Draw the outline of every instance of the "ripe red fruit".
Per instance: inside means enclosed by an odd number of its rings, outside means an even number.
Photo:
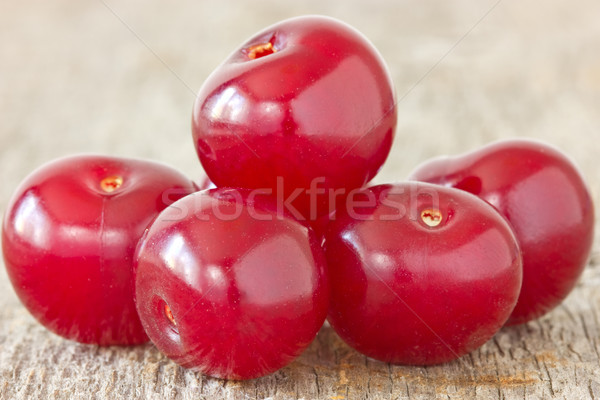
[[[508,318],[517,300],[521,283],[522,266],[518,245],[509,225],[489,204],[463,191],[426,184],[404,183],[395,185],[383,185],[362,189],[353,199],[361,205],[352,207],[351,200],[336,210],[336,218],[327,228],[325,246],[331,290],[328,320],[337,333],[351,346],[367,356],[386,362],[417,365],[429,365],[450,361],[475,349],[492,337]]]
[[[82,155],[58,159],[41,167],[28,176],[14,193],[5,215],[2,228],[2,248],[8,275],[18,296],[25,306],[38,321],[56,334],[79,342],[103,345],[130,345],[148,341],[136,312],[133,296],[133,257],[136,245],[148,223],[169,203],[195,190],[193,183],[179,172],[162,164],[138,160],[89,155]]]
[[[362,34],[340,21],[320,16],[305,16],[282,21],[261,31],[240,46],[209,77],[200,89],[193,111],[193,136],[199,157],[211,180],[218,186],[272,189],[273,195],[278,193],[306,218],[314,219],[329,212],[329,190],[359,188],[374,177],[390,151],[397,118],[397,109],[391,79],[383,60],[375,48]]]
[[[137,254],[136,283],[136,300],[139,314],[146,331],[159,350],[181,365],[215,377],[227,379],[252,379],[271,373],[288,364],[309,345],[322,325],[327,314],[328,294],[324,255],[315,235],[311,229],[277,209],[275,202],[264,195],[254,195],[245,190],[229,189],[213,189],[194,194],[178,201],[159,215],[141,241]]]
[[[592,245],[594,225],[593,203],[584,181],[574,164],[560,151],[546,144],[530,140],[508,140],[495,143],[456,157],[445,157],[431,160],[418,167],[411,175],[412,179],[463,189],[476,195],[490,203],[510,221],[520,245],[523,258],[523,285],[519,300],[508,322],[509,325],[523,323],[543,315],[558,305],[573,289],[586,264]]]

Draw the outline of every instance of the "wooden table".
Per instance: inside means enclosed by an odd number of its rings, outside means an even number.
[[[113,0],[32,0],[25,2],[1,2],[0,7],[0,210],[4,211],[10,195],[24,176],[44,161],[75,152],[93,152],[152,158],[174,165],[191,176],[201,175],[190,137],[190,111],[196,90],[214,67],[247,36],[269,24],[294,15],[318,13],[339,17],[365,33],[382,52],[395,80],[399,103],[399,123],[393,151],[375,182],[401,181],[415,165],[431,156],[464,152],[496,139],[523,135],[545,140],[563,149],[579,165],[591,188],[596,206],[600,211],[600,35],[600,3],[592,1],[453,1],[411,2],[406,0],[273,2],[130,1],[117,3]],[[394,366],[367,359],[345,345],[326,325],[310,348],[291,365],[268,377],[248,382],[230,382],[211,379],[176,366],[150,345],[131,348],[102,348],[76,344],[57,337],[38,325],[20,304],[10,286],[3,267],[0,272],[0,399],[255,399],[425,399],[429,398],[540,399],[600,398],[600,243],[596,238],[592,258],[576,289],[560,307],[537,321],[501,331],[482,348],[450,364],[425,368]]]

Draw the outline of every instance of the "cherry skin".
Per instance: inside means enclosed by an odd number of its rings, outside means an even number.
[[[380,54],[363,35],[348,25],[331,18],[319,16],[306,16],[285,20],[267,28],[245,42],[226,59],[208,78],[200,89],[193,110],[193,137],[198,155],[210,179],[219,187],[267,188],[290,203],[290,209],[296,217],[314,220],[330,211],[330,192],[337,190],[347,191],[362,186],[373,178],[387,157],[391,147],[397,118],[397,105],[390,75]]]
[[[24,305],[37,320],[54,333],[78,342],[102,345],[132,345],[148,341],[138,317],[134,302],[133,258],[136,245],[150,221],[170,203],[196,190],[193,183],[179,172],[169,167],[155,162],[93,155],[80,155],[58,159],[42,166],[29,175],[21,184],[13,195],[5,215],[2,228],[2,247],[7,272],[16,293]]]
[[[290,216],[268,197],[244,190],[223,188],[199,192],[177,202],[162,212],[153,223],[140,243],[137,254],[136,283],[136,299],[139,315],[147,333],[159,350],[179,364],[211,376],[226,379],[252,379],[271,373],[288,364],[311,343],[326,318],[328,302],[328,288],[324,255],[317,238],[311,228]]]
[[[590,194],[582,177],[573,162],[557,149],[545,143],[529,140],[507,140],[491,144],[469,153],[454,157],[443,157],[426,162],[412,172],[411,179],[462,189],[472,193],[487,201],[509,220],[519,241],[523,259],[523,285],[519,300],[507,325],[524,323],[543,315],[558,305],[573,289],[587,262],[591,249],[594,231],[594,211]]]
[[[506,321],[516,303],[521,285],[522,267],[518,245],[508,223],[489,204],[463,191],[421,183],[402,183],[393,185],[381,185],[359,190],[348,198],[354,199],[336,210],[335,220],[330,223],[326,232],[325,249],[331,286],[329,322],[342,339],[361,353],[384,362],[413,365],[430,365],[453,360],[479,347],[494,335]]]

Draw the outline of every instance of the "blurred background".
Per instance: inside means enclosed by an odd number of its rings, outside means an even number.
[[[530,136],[550,141],[570,154],[588,174],[593,174],[594,160],[600,149],[600,28],[600,3],[593,1],[532,1],[524,3],[509,1],[436,1],[423,4],[409,1],[223,1],[218,3],[201,1],[139,1],[117,2],[113,0],[72,1],[62,0],[0,3],[0,208],[4,210],[10,193],[29,171],[45,161],[75,152],[94,152],[156,159],[173,165],[195,177],[201,170],[193,149],[190,132],[191,109],[195,94],[203,81],[226,56],[251,34],[281,19],[308,13],[325,14],[341,19],[363,32],[380,50],[392,73],[399,101],[399,120],[394,149],[376,181],[402,180],[414,165],[433,155],[462,152],[493,140],[514,136]]]
[[[399,104],[399,119],[394,147],[376,182],[403,180],[417,164],[432,156],[461,153],[497,139],[529,136],[555,144],[574,159],[589,183],[598,208],[600,183],[600,2],[591,0],[563,1],[458,0],[421,2],[402,0],[346,1],[190,1],[40,0],[22,2],[0,1],[0,210],[3,214],[11,194],[24,177],[43,162],[72,153],[89,152],[155,159],[172,165],[194,178],[203,173],[193,148],[190,130],[191,110],[196,91],[213,69],[248,36],[281,19],[304,14],[324,14],[343,20],[364,33],[382,53],[394,78]],[[30,326],[33,321],[20,306],[1,267],[0,272],[0,308],[12,311],[5,315],[13,324]]]

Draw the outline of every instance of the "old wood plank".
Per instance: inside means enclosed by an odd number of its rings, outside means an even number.
[[[454,399],[477,398],[493,399],[516,398],[593,398],[597,395],[600,381],[598,308],[600,293],[596,287],[588,287],[583,281],[565,304],[546,317],[522,326],[503,328],[493,339],[478,350],[452,363],[426,368],[390,365],[366,358],[345,345],[327,325],[322,329],[317,339],[301,357],[289,366],[271,376],[248,382],[235,382],[212,379],[184,369],[171,362],[150,345],[131,348],[101,348],[68,342],[45,331],[18,305],[2,309],[0,316],[5,323],[0,330],[0,365],[2,384],[0,391],[2,398],[88,397],[91,393],[100,398],[219,398],[236,399],[259,398],[288,399],[410,399],[441,398]],[[600,268],[595,264],[586,271],[586,280],[597,279]],[[578,303],[584,303],[586,307],[578,307]]]

